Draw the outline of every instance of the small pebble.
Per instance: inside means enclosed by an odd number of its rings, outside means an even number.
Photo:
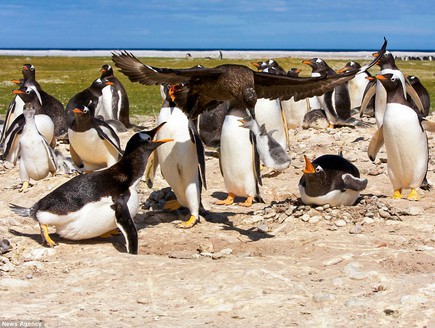
[[[365,224],[371,224],[375,222],[374,219],[373,219],[370,217],[364,217],[363,222]]]
[[[357,224],[352,227],[351,228],[349,231],[350,234],[360,234],[362,231],[362,226],[358,224]]]
[[[270,230],[269,229],[267,224],[259,224],[261,225],[257,225],[259,226],[257,227],[260,232],[266,233]]]
[[[334,300],[335,298],[335,296],[331,294],[324,292],[319,292],[313,295],[313,301],[317,303],[321,303]]]
[[[317,215],[312,217],[311,217],[308,222],[311,223],[318,223],[320,221],[321,217],[322,216]]]
[[[346,225],[347,224],[345,220],[340,219],[338,220],[337,220],[334,222],[335,226],[340,227],[342,227]]]
[[[310,217],[311,216],[307,214],[303,214],[301,218],[302,221],[307,222],[309,221]]]
[[[379,216],[385,219],[387,219],[391,217],[391,214],[383,209],[379,209]]]

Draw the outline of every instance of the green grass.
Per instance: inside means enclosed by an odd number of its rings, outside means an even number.
[[[41,57],[9,56],[0,56],[0,114],[4,115],[13,97],[11,92],[15,87],[9,80],[22,78],[21,70],[22,64],[29,63],[34,64],[36,71],[36,78],[44,90],[59,99],[65,106],[71,97],[89,86],[93,80],[100,76],[99,70],[104,63],[113,64],[110,57]],[[145,86],[138,83],[132,83],[121,73],[116,70],[115,74],[125,87],[130,98],[130,112],[134,122],[134,116],[151,115],[158,115],[162,101],[158,86]],[[418,76],[431,95],[431,112],[435,107],[435,61],[396,61],[399,68],[406,74],[412,74]],[[195,59],[191,60],[167,58],[140,58],[142,62],[159,67],[185,68],[200,64],[207,67],[211,67],[226,63],[243,64],[254,69],[250,62],[267,58],[262,58],[246,60],[229,59],[225,60],[209,59]],[[276,60],[287,70],[293,67],[298,67],[303,69],[301,76],[309,76],[311,70],[308,66],[301,64],[302,58],[280,58]],[[328,64],[335,69],[343,67],[347,60],[327,60]],[[374,74],[378,71],[378,67],[374,67],[369,71]]]

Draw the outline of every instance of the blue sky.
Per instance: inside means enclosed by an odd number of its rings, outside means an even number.
[[[155,0],[77,0],[73,1],[33,0],[10,1],[0,0],[0,48],[106,48],[110,49],[155,48],[171,49],[175,48],[192,49],[197,48],[232,49],[378,49],[385,35],[389,42],[389,49],[416,49],[435,50],[435,0],[407,0],[403,1],[369,0],[340,1],[334,0],[289,1],[277,0],[246,1],[242,0],[173,0],[169,1]]]

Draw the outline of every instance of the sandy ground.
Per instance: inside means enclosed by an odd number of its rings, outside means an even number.
[[[292,165],[280,176],[264,179],[261,193],[266,203],[247,208],[236,205],[221,207],[213,203],[226,196],[216,157],[207,156],[206,166],[209,189],[203,191],[203,203],[208,212],[198,225],[189,230],[178,229],[176,224],[187,218],[185,212],[170,212],[142,208],[135,219],[139,232],[139,256],[126,254],[122,235],[109,238],[78,242],[66,241],[51,233],[60,246],[52,249],[42,247],[37,225],[30,219],[18,217],[9,210],[8,203],[28,206],[67,180],[69,176],[59,175],[39,181],[25,194],[18,193],[19,177],[17,168],[8,169],[1,165],[0,237],[11,241],[12,250],[0,257],[0,320],[28,320],[35,325],[42,319],[46,327],[343,327],[435,327],[434,191],[420,191],[421,200],[417,202],[389,199],[393,189],[386,173],[386,164],[379,160],[375,164],[368,160],[366,153],[369,140],[376,128],[369,128],[290,131]],[[313,157],[337,152],[342,146],[345,154],[370,182],[355,206],[338,208],[306,207],[299,203],[298,181],[301,175],[304,154]],[[143,182],[139,186],[141,202],[151,204],[150,195],[158,200],[167,184],[159,174],[151,191]],[[428,176],[434,182],[435,161],[431,158]],[[132,132],[120,136],[124,145]],[[143,125],[150,127],[154,124],[149,118]],[[430,135],[429,140],[433,153],[434,141]],[[383,149],[379,158],[386,158]]]

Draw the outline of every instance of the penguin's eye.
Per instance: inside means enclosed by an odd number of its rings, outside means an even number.
[[[394,83],[397,79],[397,77],[393,76],[391,78],[392,83],[393,81]]]
[[[315,169],[316,173],[322,172],[324,170],[319,166],[318,165]]]
[[[31,92],[30,88],[29,90],[28,88],[26,91],[26,94],[30,94]]]
[[[83,113],[85,113],[85,114],[89,112],[89,110],[86,106],[85,108],[84,106]]]

